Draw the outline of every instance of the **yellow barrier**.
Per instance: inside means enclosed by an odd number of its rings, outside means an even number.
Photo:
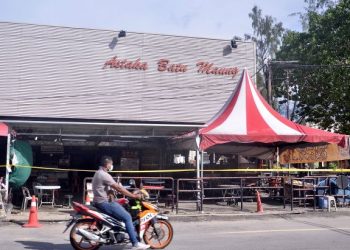
[[[268,169],[263,169],[204,169],[203,172],[321,172],[344,173],[349,173],[350,169],[299,169],[295,168],[285,169]],[[152,170],[124,170],[110,171],[116,173],[165,173],[188,172],[194,172],[197,170],[192,168],[190,169],[174,169]],[[96,170],[77,169],[59,168],[44,167],[34,166],[30,166],[16,165],[16,167],[30,168],[35,169],[43,170],[58,171],[62,171],[91,172],[95,172]],[[6,167],[6,165],[0,165],[0,167]]]

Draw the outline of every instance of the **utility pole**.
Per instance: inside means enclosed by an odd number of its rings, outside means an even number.
[[[268,70],[268,78],[267,95],[267,100],[270,105],[272,105],[272,74],[271,61],[269,60],[267,64]]]
[[[296,64],[300,62],[298,61],[275,61],[269,60],[267,64],[268,69],[268,73],[267,90],[267,100],[270,105],[272,105],[272,79],[273,75],[272,70],[272,65],[274,65],[280,67],[287,68]]]
[[[290,120],[289,103],[289,97],[290,99],[289,92],[289,74],[290,72],[288,68],[286,71],[286,84],[287,98],[287,102],[286,117],[289,121]]]

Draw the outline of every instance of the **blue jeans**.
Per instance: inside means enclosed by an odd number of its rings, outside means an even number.
[[[102,203],[95,203],[94,205],[103,212],[111,216],[116,219],[120,220],[124,222],[126,226],[126,230],[129,236],[131,243],[134,245],[138,243],[137,234],[136,236],[135,228],[133,224],[131,215],[119,204],[115,202],[104,202]]]

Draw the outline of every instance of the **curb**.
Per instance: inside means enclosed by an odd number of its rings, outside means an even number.
[[[169,218],[170,221],[177,222],[189,222],[212,221],[226,221],[249,220],[260,220],[272,218],[280,218],[296,216],[317,217],[331,217],[346,216],[350,216],[350,211],[338,211],[334,212],[318,211],[291,211],[290,212],[260,213],[231,214],[224,213],[220,214],[211,213],[209,214],[202,213],[194,214],[166,214]],[[0,221],[0,227],[1,227],[13,224],[24,225],[28,220],[20,219],[11,219],[9,220],[4,220]],[[69,218],[59,219],[44,219],[38,221],[43,224],[66,223],[71,219]]]

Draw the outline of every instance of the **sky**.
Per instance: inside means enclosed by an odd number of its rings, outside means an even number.
[[[303,11],[305,4],[303,0],[189,0],[75,0],[0,0],[0,21],[38,24],[112,30],[120,30],[177,35],[227,39],[232,39],[233,35],[243,37],[245,33],[252,34],[251,21],[248,16],[254,5],[260,6],[264,15],[270,15],[283,23],[285,28],[301,31],[301,24],[297,16],[290,16],[290,14]]]

